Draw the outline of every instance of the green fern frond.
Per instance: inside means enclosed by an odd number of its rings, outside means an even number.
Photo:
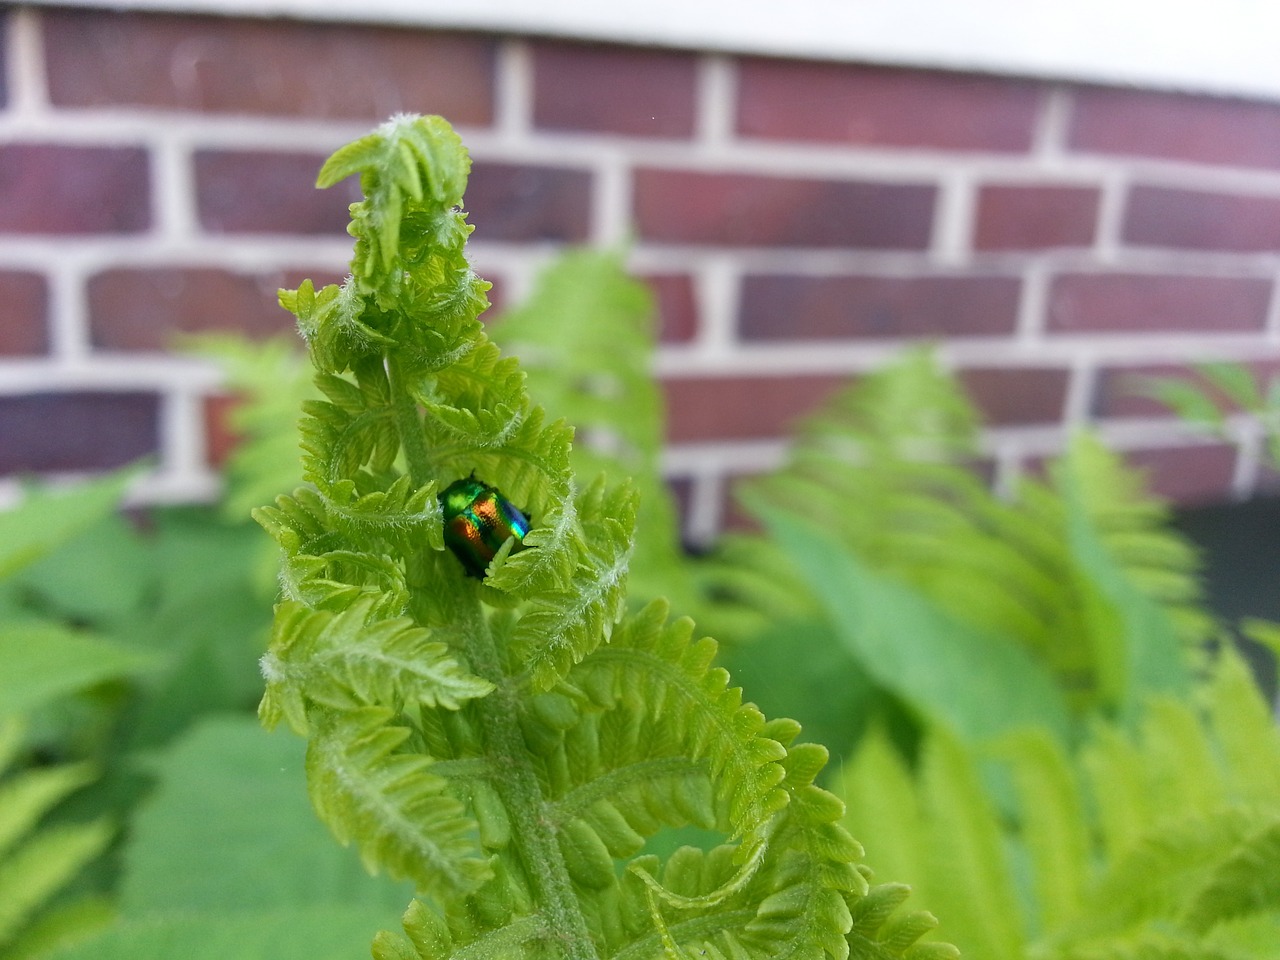
[[[475,890],[489,875],[489,867],[480,852],[475,821],[466,816],[462,804],[446,792],[446,780],[432,772],[429,758],[397,750],[411,734],[407,728],[391,725],[392,712],[377,706],[337,714],[328,712],[311,721],[316,730],[307,750],[307,771],[310,794],[318,815],[344,845],[355,839],[367,868],[372,872],[384,869],[393,879],[409,878],[425,893],[448,897]]]
[[[308,734],[307,710],[310,704],[345,712],[378,703],[418,704],[455,710],[467,700],[486,695],[493,685],[466,672],[442,642],[432,640],[430,632],[406,618],[376,620],[373,599],[360,599],[339,613],[310,609],[295,600],[280,604],[276,611],[271,643],[261,665],[267,686],[260,708],[260,718],[269,729],[285,718],[298,734]]]
[[[1185,909],[1181,922],[1192,932],[1203,933],[1220,923],[1262,912],[1280,911],[1280,822],[1279,817],[1243,839],[1226,859],[1215,865],[1208,881],[1201,886]]]
[[[42,819],[65,798],[97,778],[94,770],[85,764],[16,771],[0,781],[0,951],[26,931],[30,921],[45,909],[49,900],[72,881],[86,865],[101,855],[115,835],[115,828],[106,820],[41,826]],[[13,763],[21,743],[26,724],[14,717],[0,719],[0,775]]]
[[[623,617],[637,506],[631,485],[601,478],[578,490],[571,458],[572,429],[530,401],[519,364],[498,354],[476,319],[486,286],[471,274],[462,251],[469,228],[457,207],[469,162],[452,132],[440,118],[400,119],[337,154],[321,173],[322,184],[359,172],[367,199],[353,208],[353,275],[338,291],[282,293],[308,341],[324,400],[310,403],[302,424],[306,486],[255,514],[283,550],[282,600],[265,668],[264,722],[284,720],[309,735],[308,777],[313,806],[341,841],[355,843],[368,867],[413,880],[423,898],[406,913],[405,936],[380,934],[373,949],[379,957],[637,958],[701,951],[727,957],[846,958],[853,914],[868,888],[855,863],[861,850],[839,823],[841,804],[813,783],[827,756],[820,747],[795,744],[796,723],[766,720],[712,663],[714,642],[694,639],[690,621],[667,624],[664,603]],[[529,520],[529,528],[463,563],[445,549],[436,494],[469,476]],[[909,957],[928,924],[921,914],[864,928],[882,957]],[[664,859],[648,852],[668,828],[710,830],[723,841],[709,852],[685,847]]]

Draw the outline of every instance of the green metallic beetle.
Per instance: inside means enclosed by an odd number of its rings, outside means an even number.
[[[520,551],[531,524],[525,513],[513,505],[498,489],[472,476],[454,482],[438,495],[444,518],[444,539],[446,544],[459,559],[470,576],[483,578],[491,561],[508,539],[515,539],[510,552]]]

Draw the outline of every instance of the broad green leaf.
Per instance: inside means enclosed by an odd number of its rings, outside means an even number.
[[[327,904],[233,914],[175,915],[134,919],[112,927],[95,937],[54,953],[46,960],[269,960],[351,960],[368,955],[368,942],[385,921],[384,911],[370,906]],[[249,860],[240,864],[237,874],[261,871],[262,864]]]
[[[48,701],[103,681],[141,673],[154,663],[152,658],[109,642],[50,624],[38,623],[11,623],[0,625],[0,663],[5,666],[0,672],[0,714],[23,712]]]
[[[109,514],[119,503],[126,485],[133,478],[131,473],[117,473],[69,491],[39,490],[31,492],[16,508],[0,512],[0,579],[37,560],[64,542]]]
[[[266,733],[250,716],[214,716],[199,723],[159,758],[154,770],[158,784],[136,816],[125,851],[120,893],[122,910],[129,917],[150,913],[250,911],[312,906],[323,903],[348,906],[364,905],[369,912],[382,912],[380,923],[391,924],[412,893],[407,887],[368,876],[352,853],[336,846],[311,809],[307,799],[304,766],[305,745],[294,738]]]
[[[1026,724],[1043,724],[1064,740],[1068,733],[1067,710],[1050,675],[1017,644],[954,619],[918,591],[872,571],[858,556],[812,527],[800,525],[768,509],[762,510],[771,533],[791,556],[829,612],[846,644],[870,676],[908,703],[922,715],[940,721],[971,744]]]

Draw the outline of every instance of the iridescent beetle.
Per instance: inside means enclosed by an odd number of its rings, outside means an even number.
[[[531,525],[526,515],[512,504],[499,490],[472,476],[454,482],[438,495],[444,518],[444,541],[462,563],[468,574],[483,579],[489,564],[505,542],[513,537],[512,553],[523,548],[523,540]]]

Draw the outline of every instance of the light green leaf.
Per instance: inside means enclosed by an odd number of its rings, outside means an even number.
[[[155,661],[147,656],[100,639],[76,633],[56,625],[40,623],[0,625],[0,661],[5,667],[0,673],[0,714],[23,712],[48,701],[106,680],[137,674],[149,668]]]
[[[1065,740],[1068,730],[1067,712],[1057,688],[1047,672],[1018,645],[956,620],[914,589],[872,571],[857,555],[810,526],[803,526],[767,508],[761,509],[772,534],[807,578],[865,671],[919,712],[942,722],[968,742],[977,742],[1026,724],[1041,723]]]
[[[117,473],[69,491],[38,490],[30,492],[18,507],[0,512],[0,580],[47,554],[56,547],[108,515],[119,503],[126,485],[133,477],[132,473]]]
[[[346,960],[368,955],[368,942],[383,920],[383,910],[357,905],[326,904],[249,913],[151,917],[127,921],[91,939],[54,953],[48,960],[230,960]]]
[[[44,829],[0,860],[0,944],[12,938],[26,921],[52,896],[68,884],[86,864],[101,854],[114,835],[115,829],[104,820],[80,824],[65,824]]]
[[[151,913],[204,913],[299,908],[325,903],[348,906],[363,905],[369,913],[382,912],[382,923],[391,923],[411,894],[407,887],[369,876],[352,854],[337,847],[311,810],[307,797],[304,770],[305,745],[294,738],[269,734],[248,716],[212,716],[200,722],[159,757],[154,769],[158,785],[136,815],[125,851],[120,893],[122,909],[128,917]]]

